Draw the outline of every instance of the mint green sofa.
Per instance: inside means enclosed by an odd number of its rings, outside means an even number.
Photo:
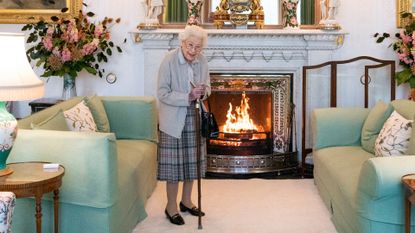
[[[401,177],[406,174],[415,172],[415,156],[381,157],[376,157],[362,148],[361,139],[362,128],[370,110],[361,108],[329,108],[314,110],[312,114],[312,124],[314,175],[315,183],[323,200],[331,213],[333,223],[339,233],[399,233],[404,232],[404,189],[401,183]],[[396,111],[408,119],[415,119],[415,102],[404,100],[394,100],[392,105]],[[412,218],[412,231],[415,231],[415,219]],[[415,140],[412,135],[411,141],[412,149]],[[414,210],[411,217],[415,216]]]
[[[10,156],[8,162],[35,161],[46,161],[62,164],[65,168],[65,173],[60,191],[59,228],[59,233],[131,233],[137,223],[146,217],[144,206],[156,185],[157,133],[157,123],[156,100],[151,97],[100,97],[109,120],[111,133],[94,133],[44,130],[31,130],[30,123],[38,123],[48,118],[61,109],[68,109],[80,102],[83,97],[76,97],[34,114],[18,122],[19,129],[16,141]],[[35,232],[35,207],[33,198],[17,199],[12,228],[14,233],[24,233]],[[52,194],[46,194],[42,202],[42,233],[53,233],[53,211]]]

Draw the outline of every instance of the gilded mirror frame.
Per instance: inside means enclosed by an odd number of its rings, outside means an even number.
[[[50,21],[51,16],[61,16],[70,15],[74,16],[78,14],[78,13],[82,8],[82,0],[65,0],[68,11],[64,13],[61,12],[61,9],[4,9],[0,9],[0,23],[5,24],[22,24],[38,22],[40,19],[44,19],[46,21]]]
[[[414,13],[412,10],[412,2],[415,0],[397,0],[397,1],[396,20],[398,29],[399,28],[403,28],[402,27],[407,24],[407,19],[403,19],[401,16],[401,13],[406,12],[408,12],[414,14]]]
[[[201,16],[201,26],[205,28],[215,28],[213,24],[213,12],[208,11],[211,9],[211,1],[207,1],[205,0],[205,1],[202,7]],[[315,14],[314,21],[315,23],[311,25],[300,25],[301,30],[302,29],[316,29],[321,18],[320,15],[320,10],[319,1],[315,0],[314,3],[314,16]],[[163,12],[162,16],[159,17],[160,23],[162,28],[182,28],[185,23],[172,23],[166,22],[166,20],[164,12]],[[269,25],[265,24],[263,29],[279,29],[283,28],[282,24]]]

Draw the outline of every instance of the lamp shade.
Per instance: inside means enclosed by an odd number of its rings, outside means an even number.
[[[27,58],[25,50],[25,39],[24,34],[8,33],[0,33],[0,101],[26,100],[39,98],[44,95],[44,84],[37,76],[34,72]]]

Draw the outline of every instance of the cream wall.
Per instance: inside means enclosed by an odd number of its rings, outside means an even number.
[[[125,51],[121,54],[114,54],[110,59],[110,63],[104,65],[105,69],[107,73],[112,72],[116,74],[118,79],[116,83],[112,84],[108,84],[105,80],[82,72],[77,79],[77,87],[78,95],[89,95],[93,94],[102,95],[143,95],[144,91],[144,78],[155,78],[153,77],[142,77],[137,75],[139,70],[143,69],[143,58],[138,54],[142,53],[141,46],[133,43],[129,31],[134,30],[136,26],[143,16],[144,12],[139,0],[101,0],[99,1],[85,1],[88,5],[87,10],[92,11],[100,18],[106,16],[115,17],[121,17],[121,24],[117,25],[111,29],[112,33],[112,40],[117,43],[122,42],[124,38],[127,38],[127,43],[122,46]],[[395,55],[391,49],[387,47],[388,43],[380,44],[376,44],[372,35],[376,32],[392,32],[396,31],[395,13],[396,5],[395,0],[385,0],[381,1],[377,0],[342,0],[337,19],[342,26],[344,31],[348,32],[343,47],[336,51],[333,57],[337,60],[346,59],[362,55],[368,55],[383,59],[395,59]],[[62,86],[62,80],[59,78],[50,78],[46,83],[46,97],[60,97]],[[15,104],[13,111],[17,117],[23,117],[31,113],[26,101]],[[23,25],[3,25],[0,25],[0,31],[5,32],[19,32]],[[397,98],[406,98],[407,87],[398,87]],[[41,70],[37,70],[37,74],[41,74]]]

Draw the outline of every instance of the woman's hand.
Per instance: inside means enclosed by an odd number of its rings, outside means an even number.
[[[189,101],[193,101],[197,99],[200,99],[205,94],[205,90],[206,88],[204,84],[200,85],[199,85],[193,88],[189,94]]]

